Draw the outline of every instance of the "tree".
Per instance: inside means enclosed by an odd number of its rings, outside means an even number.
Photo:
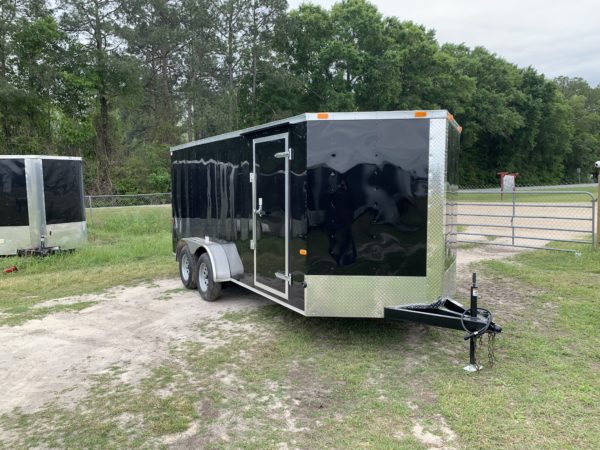
[[[250,0],[215,0],[215,10],[217,14],[217,23],[218,25],[216,29],[219,40],[220,51],[224,64],[223,70],[225,75],[226,85],[226,95],[228,106],[227,110],[228,114],[227,119],[229,129],[233,129],[238,128],[239,120],[238,108],[239,104],[239,92],[240,72],[242,60],[242,51],[244,43],[243,36],[244,32],[248,29],[250,14]]]
[[[222,94],[223,87],[222,72],[219,66],[220,53],[220,42],[217,35],[218,21],[217,5],[209,0],[184,0],[182,4],[182,23],[185,34],[185,45],[183,49],[182,84],[181,89],[185,109],[187,136],[188,140],[198,139],[209,134],[215,134],[224,130],[229,122],[226,116],[227,106]]]
[[[269,76],[278,70],[277,61],[272,52],[275,29],[285,15],[287,4],[286,0],[250,0],[249,9],[250,13],[249,26],[244,35],[245,49],[242,53],[242,65],[248,79],[245,85],[249,85],[247,91],[242,93],[243,100],[249,108],[242,108],[243,117],[242,122],[248,125],[256,125],[259,121],[259,103],[265,104],[258,92],[262,83],[268,83]],[[272,118],[277,113],[273,110]]]
[[[177,2],[158,0],[143,1],[139,0],[122,1],[121,9],[124,23],[117,32],[127,43],[127,52],[134,57],[141,68],[143,91],[138,97],[137,119],[133,125],[145,141],[164,143],[171,143],[178,140],[179,134],[177,123],[179,117],[177,96],[182,70],[182,51],[185,45],[185,37],[181,22],[181,5]]]
[[[570,110],[570,119],[573,129],[571,141],[572,152],[564,157],[565,178],[570,181],[578,181],[577,168],[581,170],[581,178],[583,182],[592,170],[594,162],[600,158],[600,86],[592,89],[585,80],[578,78],[558,77],[555,81],[558,88],[566,100]]]
[[[90,70],[89,76],[93,79],[97,109],[94,125],[96,136],[95,154],[97,166],[97,176],[95,190],[99,192],[112,192],[113,186],[111,172],[115,163],[116,141],[115,137],[116,129],[111,113],[111,102],[119,95],[126,96],[128,92],[128,85],[132,84],[131,67],[121,55],[119,51],[122,44],[116,32],[118,24],[119,2],[112,0],[61,0],[58,7],[62,11],[61,24],[65,31],[71,34],[74,40],[84,41],[84,47],[78,48],[83,53],[73,56],[89,64]]]

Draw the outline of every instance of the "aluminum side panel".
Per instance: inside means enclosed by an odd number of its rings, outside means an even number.
[[[446,271],[444,275],[443,286],[443,291],[442,295],[445,297],[454,297],[456,290],[456,262],[454,262]]]
[[[443,296],[448,297],[454,297],[456,290],[456,266],[457,248],[456,244],[457,228],[457,211],[458,189],[458,167],[460,147],[460,131],[449,121],[447,129],[448,136],[446,150],[446,166],[445,177],[446,203],[446,211],[444,216],[445,224],[444,230],[446,250],[445,251],[445,267],[446,269],[444,277]]]
[[[45,224],[45,219],[46,215],[45,210],[43,173],[42,159],[25,159],[25,168],[27,183],[28,211],[29,218],[30,240],[30,245],[27,247],[38,247],[41,243],[41,235],[47,235]]]
[[[428,194],[427,252],[427,288],[426,297],[421,300],[426,303],[433,301],[442,296],[443,290],[445,267],[445,225],[446,199],[445,188],[447,129],[447,119],[435,119],[430,121],[430,132]]]
[[[306,316],[373,318],[382,318],[386,306],[423,302],[423,295],[427,288],[425,277],[358,276],[307,275],[305,279],[307,284],[306,293]]]
[[[0,227],[0,255],[4,256],[16,254],[18,249],[31,247],[30,234],[29,226],[8,226],[6,227]]]
[[[46,246],[50,247],[54,246],[58,246],[63,250],[79,248],[85,245],[87,238],[87,230],[86,221],[74,222],[46,225],[47,234],[46,237]]]

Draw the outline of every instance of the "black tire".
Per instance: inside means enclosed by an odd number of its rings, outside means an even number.
[[[189,250],[187,245],[180,250],[179,257],[179,272],[181,280],[184,286],[189,289],[195,289],[197,284],[196,281],[197,261],[195,256]]]
[[[205,253],[198,258],[196,275],[197,287],[201,297],[206,301],[213,302],[220,296],[222,287],[220,282],[215,282],[213,277],[214,271],[209,256]]]

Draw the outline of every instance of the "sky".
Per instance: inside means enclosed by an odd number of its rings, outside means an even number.
[[[369,0],[386,16],[395,16],[402,20],[410,20],[435,31],[439,42],[464,43],[470,47],[483,46],[505,59],[522,67],[532,66],[551,79],[561,75],[584,78],[594,87],[600,85],[600,0],[501,0]],[[314,0],[310,2],[328,8],[334,4],[335,0]],[[295,8],[306,0],[288,0],[289,8]]]

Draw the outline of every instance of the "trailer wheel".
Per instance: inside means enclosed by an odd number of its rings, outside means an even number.
[[[221,295],[221,283],[214,281],[213,274],[213,268],[209,256],[205,253],[199,257],[197,267],[198,267],[197,278],[197,287],[201,297],[206,301],[214,301]]]
[[[181,280],[184,286],[189,289],[196,289],[196,281],[194,276],[196,268],[196,259],[194,255],[190,252],[187,246],[181,249],[179,259],[179,271]]]

